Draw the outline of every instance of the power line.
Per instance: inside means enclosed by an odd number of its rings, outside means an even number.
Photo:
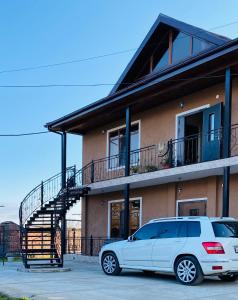
[[[60,66],[70,64],[78,63],[87,61],[94,60],[106,57],[118,55],[130,52],[135,50],[139,50],[141,48],[139,47],[137,48],[126,49],[124,50],[118,51],[105,54],[86,58],[72,60],[49,64],[42,65],[29,67],[17,68],[6,70],[4,70],[0,71],[0,74],[16,72],[27,71],[42,69]],[[215,26],[217,27],[210,28],[207,30],[214,30],[218,29],[237,24],[238,20],[233,22],[232,22],[221,25]],[[203,30],[204,29],[199,29],[194,33],[202,32]],[[182,36],[177,39],[182,39],[186,37]]]
[[[0,134],[0,137],[17,137],[26,136],[37,135],[49,133],[51,132],[47,131],[40,131],[38,132],[23,133],[15,134]]]
[[[113,86],[117,83],[97,83],[83,84],[79,83],[81,84],[49,84],[29,85],[0,85],[0,88],[46,88],[65,87],[90,87],[109,86]],[[168,79],[165,81],[170,81],[174,82],[179,81],[189,81],[193,79],[202,79],[221,78],[226,76],[224,75],[211,75],[207,76],[191,76],[186,78]],[[138,82],[127,82],[120,84],[123,85],[130,85],[134,84],[141,83],[141,81],[136,81]],[[233,76],[238,76],[238,74],[230,74]]]
[[[130,52],[138,48],[130,48],[132,49],[123,50],[115,52],[109,53],[102,55],[94,56],[86,58],[72,60],[68,61],[64,61],[56,63],[49,64],[36,66],[30,67],[26,67],[13,69],[5,70],[0,71],[0,74],[7,73],[17,72],[34,70],[38,69],[42,69],[47,68],[59,66],[70,64],[83,62],[87,61],[94,60],[106,57],[113,56]]]

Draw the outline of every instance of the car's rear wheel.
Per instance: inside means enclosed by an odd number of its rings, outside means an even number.
[[[101,263],[102,268],[105,274],[110,275],[119,275],[122,269],[120,268],[118,260],[115,254],[111,252],[103,255]]]
[[[217,276],[223,281],[228,282],[233,282],[237,280],[238,278],[238,274],[228,274],[226,275],[221,275]]]
[[[195,285],[201,283],[203,280],[203,274],[200,265],[197,260],[197,259],[192,256],[185,256],[178,259],[175,264],[175,269],[176,279],[181,283],[185,285]]]

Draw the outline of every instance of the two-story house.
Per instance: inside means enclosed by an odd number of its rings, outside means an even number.
[[[117,238],[129,236],[149,219],[170,216],[204,215],[213,216],[238,216],[237,186],[238,182],[238,79],[238,39],[233,40],[190,25],[161,14],[156,21],[108,96],[46,125],[49,130],[62,134],[62,167],[64,187],[67,186],[66,175],[66,134],[75,134],[83,136],[83,168],[76,175],[73,190],[88,188],[81,196],[82,202],[82,236]]]

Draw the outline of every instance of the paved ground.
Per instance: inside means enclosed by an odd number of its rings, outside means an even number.
[[[32,299],[50,299],[55,300],[59,299],[76,300],[117,300],[121,299],[125,300],[130,299],[136,300],[165,299],[179,300],[180,299],[220,299],[238,299],[238,283],[224,283],[215,278],[207,278],[201,286],[189,287],[183,286],[177,283],[174,277],[161,275],[147,276],[141,272],[133,271],[123,271],[120,276],[112,277],[104,275],[99,266],[94,263],[71,262],[66,265],[72,268],[72,272],[58,273],[25,273],[16,271],[17,263],[8,263],[4,268],[0,265],[0,291],[8,294],[12,296],[25,297]]]

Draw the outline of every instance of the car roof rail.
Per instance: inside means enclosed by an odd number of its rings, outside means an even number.
[[[150,220],[148,223],[159,222],[159,221],[174,220],[183,220],[200,219],[198,220],[204,219],[206,220],[210,218],[206,216],[184,216],[182,217],[171,217],[159,218]]]

